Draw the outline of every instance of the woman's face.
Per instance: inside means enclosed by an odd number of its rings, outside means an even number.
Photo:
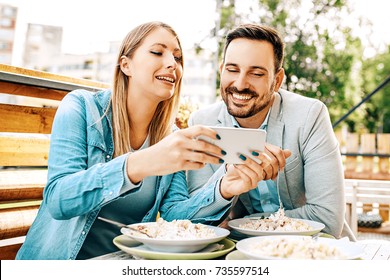
[[[182,52],[175,36],[167,30],[163,28],[157,28],[149,34],[135,52],[132,58],[127,58],[130,72],[129,79],[129,91],[130,99],[137,98],[139,102],[143,97],[150,102],[157,104],[172,97],[176,87],[182,76],[183,71],[182,58]]]

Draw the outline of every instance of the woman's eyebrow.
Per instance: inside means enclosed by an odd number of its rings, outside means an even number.
[[[153,47],[154,46],[160,46],[166,49],[169,47],[165,44],[161,43],[155,43],[151,46]],[[180,49],[178,48],[176,48],[172,51],[180,51]]]

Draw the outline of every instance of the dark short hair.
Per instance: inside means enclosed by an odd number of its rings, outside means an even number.
[[[257,24],[242,24],[229,32],[226,37],[225,45],[223,53],[223,62],[225,59],[226,51],[230,43],[235,39],[243,38],[253,40],[266,41],[272,44],[274,51],[275,73],[282,67],[284,56],[284,43],[279,33],[274,29],[270,27]]]

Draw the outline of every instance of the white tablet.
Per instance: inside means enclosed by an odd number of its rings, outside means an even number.
[[[242,154],[246,157],[250,157],[259,163],[259,160],[252,155],[252,151],[264,151],[265,144],[266,140],[266,131],[259,129],[234,128],[230,127],[210,127],[218,133],[221,138],[220,140],[216,139],[215,140],[208,137],[201,136],[198,138],[206,141],[218,146],[222,149],[228,153],[222,157],[225,163],[238,164],[242,164],[245,162],[238,157]]]

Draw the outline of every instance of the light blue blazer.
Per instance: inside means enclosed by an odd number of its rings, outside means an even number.
[[[293,218],[299,218],[312,220],[324,223],[326,227],[324,231],[338,238],[344,235],[354,239],[352,232],[344,221],[345,213],[344,181],[343,168],[338,143],[335,137],[326,106],[318,100],[301,96],[281,89],[278,93],[275,93],[275,99],[271,109],[267,130],[267,142],[285,149],[291,150],[292,154],[287,160],[286,166],[279,179],[279,184],[281,199],[286,210],[286,215]],[[191,115],[188,125],[204,124],[202,125],[232,127],[233,125],[225,104],[221,101],[203,108]],[[209,165],[200,170],[188,172],[188,183],[190,193],[194,194],[207,182],[210,177],[214,180],[224,175],[223,169],[218,165]],[[232,218],[245,216],[254,212],[248,193],[243,193],[239,198],[234,206],[230,216]],[[346,225],[343,234],[343,225]]]

